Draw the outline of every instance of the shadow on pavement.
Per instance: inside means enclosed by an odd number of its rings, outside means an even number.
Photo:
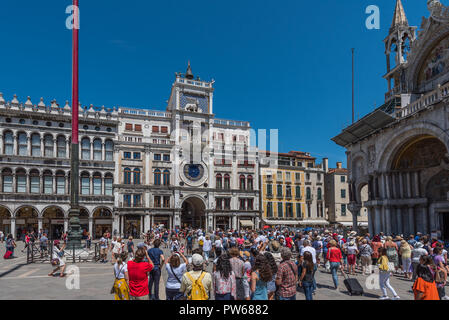
[[[18,270],[24,266],[28,265],[25,263],[22,264],[18,264],[7,271],[4,272],[0,274],[0,278],[1,278],[17,270]]]

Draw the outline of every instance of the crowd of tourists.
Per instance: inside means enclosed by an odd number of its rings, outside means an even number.
[[[442,241],[422,234],[412,235],[406,239],[401,236],[390,237],[381,233],[372,237],[368,234],[361,236],[354,232],[324,230],[296,231],[278,228],[259,231],[226,232],[219,230],[207,233],[202,230],[168,230],[156,227],[145,235],[145,241],[137,243],[130,237],[127,241],[113,236],[109,244],[106,236],[100,240],[104,247],[102,262],[106,262],[109,251],[116,279],[112,291],[117,299],[160,299],[159,292],[162,270],[166,269],[165,294],[167,300],[296,300],[298,291],[305,295],[306,300],[313,300],[317,289],[315,274],[319,268],[330,274],[334,285],[333,290],[338,290],[341,275],[352,276],[378,274],[382,300],[389,299],[387,289],[391,292],[391,300],[401,299],[390,283],[390,276],[401,277],[410,282],[416,300],[447,300],[445,289],[449,269],[447,265],[447,252]],[[167,258],[161,248],[167,249],[170,253]]]
[[[136,240],[131,237],[126,239],[105,233],[99,242],[101,264],[110,262],[113,266],[115,279],[111,291],[116,300],[160,300],[161,272],[165,269],[167,276],[163,284],[166,300],[296,300],[298,292],[302,292],[307,300],[313,300],[317,289],[315,274],[319,270],[330,275],[333,283],[331,290],[337,290],[342,277],[378,274],[381,299],[400,300],[399,295],[390,282],[391,277],[402,277],[405,281],[409,281],[416,300],[447,300],[445,289],[448,271],[446,245],[435,236],[416,234],[408,237],[364,234],[340,230],[297,230],[274,228],[257,231],[222,231],[206,232],[200,229],[168,230],[163,227],[155,226],[143,236],[144,240]],[[59,276],[64,277],[65,264],[64,253],[66,239],[53,241],[51,263],[55,269],[48,276],[53,276],[59,271]],[[42,250],[46,250],[49,242],[44,234],[26,234],[24,249],[32,242],[37,241]],[[13,252],[17,244],[9,234],[5,240],[6,249]],[[166,257],[162,249],[170,253]]]

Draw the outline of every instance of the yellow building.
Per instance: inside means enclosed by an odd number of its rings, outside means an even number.
[[[262,154],[262,159],[267,161],[261,160],[260,168],[262,213],[262,220],[265,225],[280,226],[322,226],[327,224],[325,213],[324,194],[324,170],[321,165],[316,165],[316,159],[307,153],[296,151],[292,151],[288,153],[278,153],[275,155],[271,153]]]

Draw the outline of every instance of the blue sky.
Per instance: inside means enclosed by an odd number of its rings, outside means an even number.
[[[175,72],[185,72],[187,61],[191,61],[194,74],[206,80],[216,79],[214,113],[219,118],[250,121],[254,129],[279,129],[279,151],[297,150],[309,152],[318,158],[329,157],[330,165],[334,167],[337,160],[346,163],[345,150],[331,141],[351,120],[351,47],[356,47],[356,115],[361,117],[383,103],[387,83],[382,77],[386,70],[383,41],[391,24],[395,4],[395,0],[327,0],[316,1],[296,0],[273,1],[231,0],[224,1],[208,0],[185,1],[177,0],[152,1],[133,0],[80,0],[81,19],[80,42],[80,99],[83,105],[140,107],[165,110]],[[71,32],[65,28],[65,8],[71,4],[71,0],[40,0],[22,0],[0,2],[0,30],[1,48],[0,71],[0,90],[9,101],[15,93],[22,102],[30,95],[34,104],[43,96],[48,104],[54,98],[61,104],[71,99]],[[422,16],[428,16],[425,0],[402,0],[410,25],[420,26]],[[380,8],[381,30],[369,30],[365,27],[366,7],[373,4]]]

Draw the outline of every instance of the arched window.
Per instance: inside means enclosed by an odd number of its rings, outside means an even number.
[[[22,132],[20,133],[19,133],[17,138],[18,140],[18,155],[23,156],[27,156],[28,154],[28,144],[27,137],[26,133]]]
[[[63,136],[59,136],[57,139],[57,157],[60,158],[67,158],[66,142],[66,138]]]
[[[47,157],[53,157],[54,149],[54,145],[53,136],[49,135],[46,135],[44,138],[44,156]]]
[[[105,145],[105,160],[108,161],[113,161],[114,145],[113,141],[109,140],[106,140]]]
[[[167,186],[170,185],[170,172],[169,170],[165,170],[163,173],[163,185]]]
[[[114,195],[113,194],[113,178],[112,174],[109,173],[105,175],[104,184],[105,182],[105,195],[110,196]]]
[[[27,191],[27,190],[26,171],[24,169],[20,169],[16,171],[16,183],[17,193],[26,193]]]
[[[244,175],[240,175],[240,190],[245,190],[246,188],[246,180]]]
[[[35,133],[31,135],[31,146],[32,150],[31,151],[31,155],[34,157],[40,157],[41,155],[41,138],[39,134]]]
[[[157,168],[154,172],[154,185],[161,185],[161,171],[158,169]]]
[[[224,177],[224,189],[229,190],[230,190],[230,176],[229,174],[225,174]]]
[[[7,131],[9,132],[4,133],[4,154],[7,155],[13,155],[14,149],[14,141],[13,134],[11,131]]]
[[[322,190],[323,189],[319,188],[317,190],[317,198],[318,200],[322,200]]]
[[[93,178],[93,194],[96,195],[102,195],[102,178],[100,173],[94,173]]]
[[[136,168],[133,170],[133,174],[134,184],[136,185],[140,185],[141,183],[141,173],[140,169]]]
[[[40,189],[40,178],[39,171],[35,170],[31,170],[33,171],[30,171],[30,192],[39,194],[41,192]]]
[[[307,200],[311,200],[311,189],[308,187],[306,190],[306,198]]]
[[[81,159],[84,160],[90,160],[90,139],[88,138],[83,138],[81,142]]]
[[[93,153],[94,159],[92,160],[101,161],[102,159],[102,143],[101,139],[95,139],[93,142]]]
[[[125,168],[124,171],[124,182],[122,183],[127,184],[131,184],[131,169],[129,168]]]
[[[53,194],[53,175],[51,171],[45,171],[43,175],[44,181],[44,194]]]
[[[247,178],[247,189],[251,191],[253,190],[253,178],[250,174]]]
[[[223,181],[222,176],[221,174],[217,174],[216,177],[216,188],[218,189],[222,189],[223,185],[222,183]]]
[[[90,193],[90,177],[89,173],[85,172],[84,171],[81,175],[81,194],[84,195],[89,195]]]
[[[56,174],[56,192],[59,196],[60,195],[66,194],[66,186],[65,173],[62,171],[58,171]]]
[[[3,181],[2,185],[2,189],[4,193],[12,193],[13,191],[13,177],[11,169],[4,169],[2,172],[2,181]]]

